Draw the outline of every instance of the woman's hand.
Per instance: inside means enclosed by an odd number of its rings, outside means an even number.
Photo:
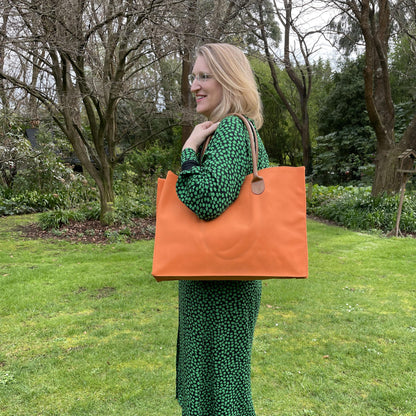
[[[212,135],[218,126],[219,122],[214,123],[211,121],[206,121],[195,126],[191,134],[185,143],[182,149],[183,150],[187,148],[191,148],[196,152],[200,146],[206,139],[208,136]]]

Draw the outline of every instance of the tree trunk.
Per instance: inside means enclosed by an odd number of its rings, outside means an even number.
[[[8,110],[9,106],[8,98],[5,86],[5,81],[2,77],[0,80],[0,103],[3,110]],[[2,23],[0,29],[2,34],[7,32],[7,27],[9,19],[9,15],[11,8],[6,6],[2,11],[3,13],[2,19]],[[5,59],[5,41],[3,37],[0,39],[0,70],[2,73],[4,69]]]
[[[182,125],[182,143],[184,144],[190,135],[193,129],[192,116],[192,98],[191,94],[188,80],[188,76],[191,72],[192,68],[191,69],[190,54],[188,49],[182,58],[182,65],[181,88],[181,102],[183,110]]]
[[[401,153],[400,148],[395,148],[391,149],[385,149],[377,151],[376,161],[375,165],[376,165],[375,175],[372,187],[372,194],[376,196],[383,193],[394,194],[400,192],[401,184],[401,175],[397,172],[398,166],[398,157]]]
[[[193,127],[193,114],[192,97],[189,84],[188,77],[192,70],[193,51],[194,51],[196,44],[196,37],[195,37],[198,21],[197,11],[198,5],[198,0],[188,0],[184,3],[188,8],[185,21],[182,23],[185,29],[184,34],[182,54],[181,92],[181,103],[183,111],[182,120],[182,143],[185,143],[192,131]]]
[[[398,156],[406,149],[409,143],[408,138],[414,130],[410,124],[400,143],[396,143],[394,106],[391,94],[391,88],[388,61],[388,53],[391,24],[389,0],[379,0],[375,2],[351,0],[347,2],[360,26],[365,42],[365,64],[364,77],[366,105],[370,122],[375,132],[377,140],[377,147],[375,163],[375,174],[372,189],[372,195],[376,196],[385,193],[394,194],[400,192],[401,184],[401,175],[397,171],[399,164]]]
[[[99,187],[100,197],[100,222],[107,225],[114,223],[114,202],[115,198],[113,186],[113,177],[112,170],[107,169],[102,178],[101,181],[97,182],[97,186]]]
[[[303,122],[303,127],[301,133],[302,138],[303,160],[303,164],[305,167],[305,172],[306,176],[310,176],[313,172],[312,149],[310,135],[309,120]]]
[[[42,103],[69,140],[85,171],[89,173],[99,189],[101,204],[101,220],[106,223],[112,222],[114,197],[113,184],[113,170],[117,161],[116,152],[120,139],[116,134],[116,119],[118,102],[130,94],[134,95],[138,89],[144,89],[143,80],[147,82],[150,75],[139,76],[155,63],[155,58],[149,45],[156,32],[163,33],[164,43],[170,37],[163,29],[165,23],[171,30],[171,24],[168,20],[173,5],[163,1],[139,2],[124,0],[116,1],[102,0],[97,7],[95,2],[73,1],[70,8],[64,0],[46,0],[42,2],[29,2],[22,0],[4,1],[14,10],[12,31],[0,40],[0,80],[4,79]],[[2,65],[2,58],[7,58],[4,50],[11,51],[10,58],[19,57],[21,65],[25,63],[26,73],[22,72],[17,65]],[[8,97],[2,97],[0,83],[0,101]],[[3,15],[3,25],[7,21]]]

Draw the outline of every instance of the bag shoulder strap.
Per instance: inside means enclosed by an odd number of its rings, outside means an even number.
[[[248,119],[242,115],[237,113],[231,114],[238,117],[244,122],[244,123],[249,133],[250,142],[252,154],[253,172],[253,176],[251,184],[251,188],[253,193],[258,195],[264,192],[265,186],[264,179],[258,175],[258,153],[259,149],[258,142],[258,138],[254,127]]]

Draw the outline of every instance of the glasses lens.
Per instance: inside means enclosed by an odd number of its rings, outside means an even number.
[[[188,79],[190,84],[192,85],[195,80],[196,80],[203,83],[212,78],[213,76],[209,74],[205,73],[201,73],[196,75],[192,74],[188,75]]]

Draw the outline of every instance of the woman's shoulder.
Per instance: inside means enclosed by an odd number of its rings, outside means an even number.
[[[239,116],[235,115],[229,115],[227,116],[221,120],[218,128],[221,130],[233,129],[233,130],[237,128],[241,130],[244,126],[244,123]]]
[[[251,159],[251,150],[249,136],[249,132],[247,127],[244,122],[239,116],[235,115],[231,115],[224,118],[219,125],[224,133],[225,132],[229,131],[230,134],[225,133],[224,136],[228,136],[232,141],[231,137],[239,137],[240,139],[235,139],[249,154],[249,159]],[[259,168],[261,169],[269,166],[269,162],[267,153],[263,143],[259,134],[255,126],[255,122],[247,117],[245,118],[251,123],[255,130],[257,137],[259,145]],[[240,140],[242,136],[245,140]]]
[[[216,131],[222,135],[231,136],[241,136],[248,137],[248,130],[243,120],[239,116],[232,114],[234,115],[229,115],[222,119]]]
[[[212,152],[218,151],[222,153],[225,152],[231,152],[235,157],[239,154],[245,154],[249,148],[249,133],[242,120],[238,116],[230,115],[222,119],[214,134],[211,139],[207,148],[206,155]]]
[[[242,119],[242,117],[243,117],[248,120],[250,120],[246,117],[241,115],[241,116],[236,114],[231,114],[229,115],[228,115],[221,120],[220,125],[221,126],[234,125],[232,126],[239,125],[244,126],[244,122]]]

